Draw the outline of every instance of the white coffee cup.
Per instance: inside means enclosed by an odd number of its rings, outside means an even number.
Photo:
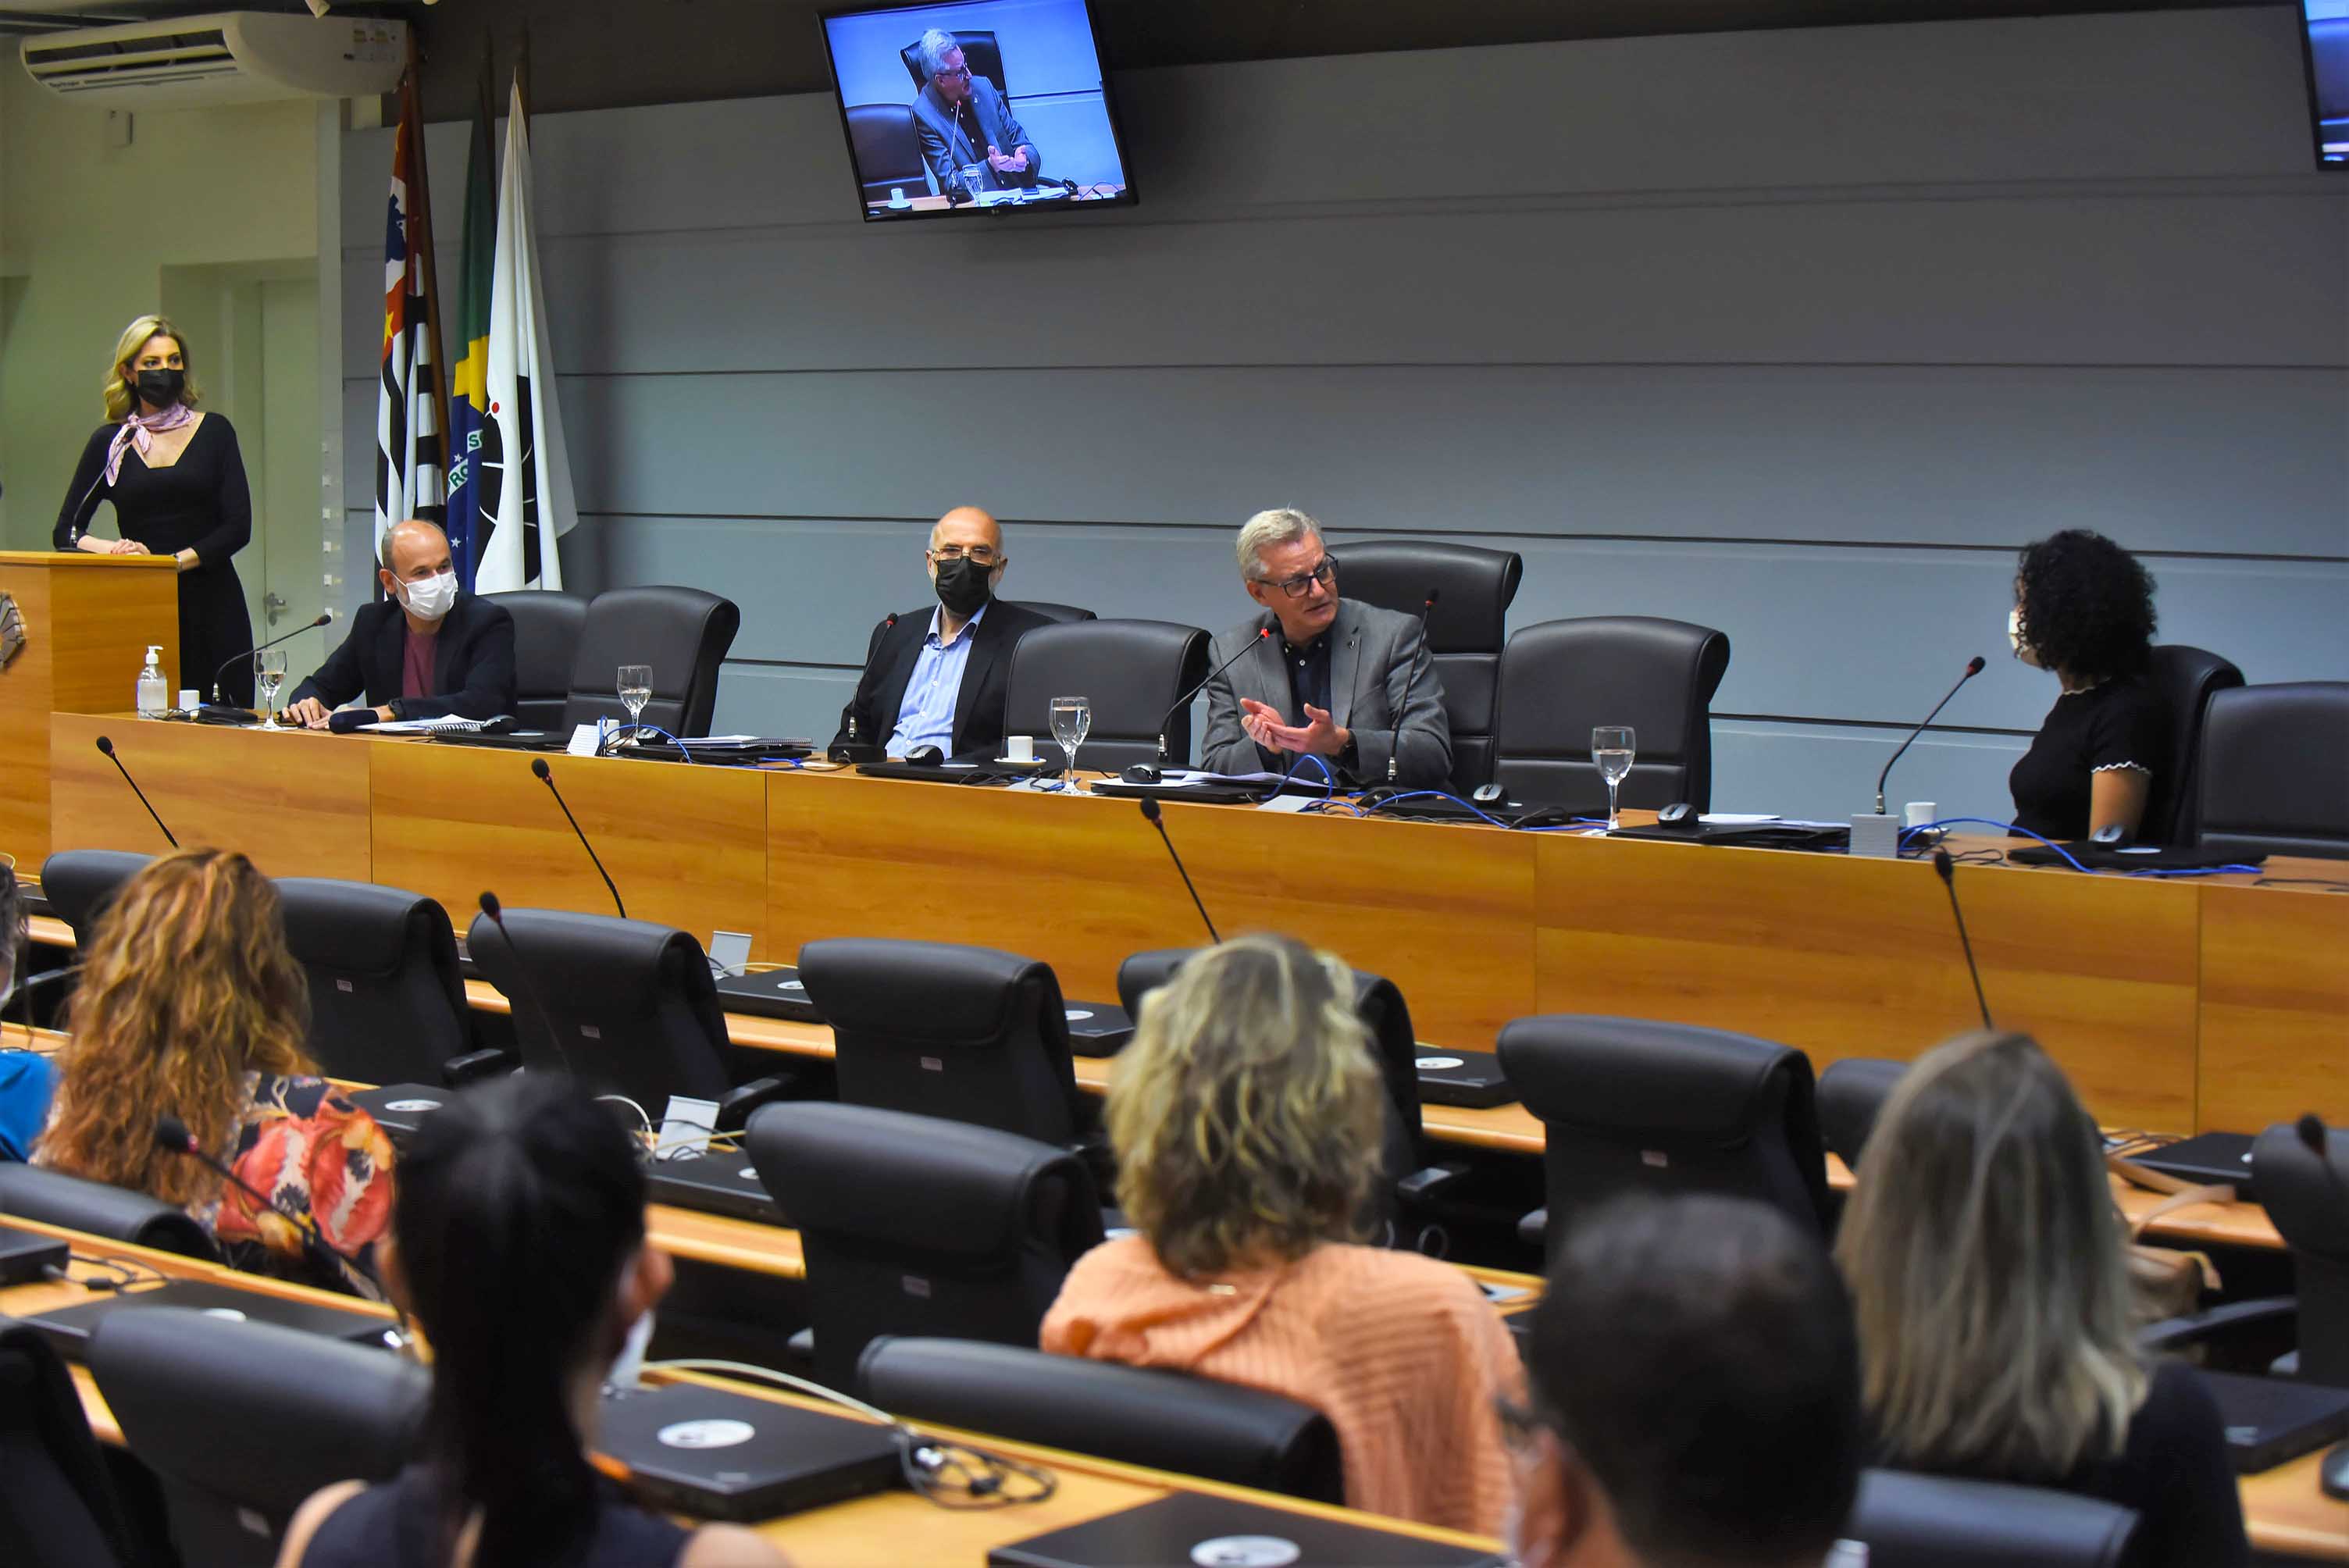
[[[201,693],[195,688],[181,689],[178,694],[178,707],[181,711],[192,710],[201,706]]]
[[[1937,803],[1929,801],[1910,801],[1904,806],[1903,819],[1904,826],[1910,829],[1922,828],[1939,820]]]
[[[1006,737],[1005,757],[1009,760],[1023,763],[1034,761],[1035,757],[1035,738],[1027,734]]]

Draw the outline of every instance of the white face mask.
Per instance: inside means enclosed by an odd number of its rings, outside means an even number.
[[[444,617],[454,604],[459,590],[457,575],[451,571],[439,573],[429,578],[403,583],[402,603],[409,613],[423,620],[436,622]]]

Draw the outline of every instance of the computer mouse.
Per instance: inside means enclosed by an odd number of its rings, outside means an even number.
[[[1691,802],[1677,801],[1667,805],[1658,812],[1658,823],[1663,826],[1696,826],[1701,815]]]
[[[914,748],[906,754],[905,760],[908,765],[916,766],[938,767],[944,764],[944,754],[940,748],[934,746],[926,746]]]
[[[2121,849],[2128,847],[2131,836],[2129,830],[2121,823],[2110,823],[2095,830],[2091,836],[2091,841],[2098,847],[2111,849]]]
[[[1147,763],[1137,763],[1129,766],[1123,769],[1121,775],[1123,781],[1136,784],[1155,784],[1163,781],[1162,772],[1156,766]]]
[[[1486,783],[1476,787],[1472,792],[1471,799],[1474,803],[1483,805],[1500,803],[1504,799],[1504,788],[1496,783]]]
[[[2320,1483],[2324,1493],[2333,1498],[2349,1501],[2349,1442],[2344,1442],[2329,1450],[2321,1464]]]

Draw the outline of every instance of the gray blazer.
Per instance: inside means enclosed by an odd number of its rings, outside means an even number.
[[[1440,679],[1421,634],[1418,617],[1341,597],[1331,630],[1332,719],[1353,733],[1356,751],[1355,773],[1364,785],[1384,784],[1391,756],[1396,759],[1398,784],[1417,789],[1447,789],[1453,759]],[[1200,766],[1225,773],[1286,769],[1290,758],[1256,746],[1242,728],[1239,700],[1246,696],[1272,706],[1288,723],[1302,725],[1304,715],[1292,711],[1293,698],[1277,624],[1269,639],[1257,633],[1273,619],[1268,613],[1215,639],[1210,654],[1211,668],[1235,658],[1250,641],[1261,643],[1207,685],[1208,715]],[[1407,684],[1410,701],[1397,726]]]
[[[957,112],[950,110],[930,83],[920,90],[912,105],[925,163],[940,193],[962,188],[961,166],[984,163],[989,144],[1007,155],[1020,145],[1035,146],[1004,98],[986,77],[973,75],[969,102]],[[1034,150],[1024,172],[1003,176],[988,168],[983,173],[985,190],[1032,187],[1043,167],[1040,149]]]

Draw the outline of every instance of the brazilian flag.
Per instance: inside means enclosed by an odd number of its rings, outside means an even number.
[[[487,366],[496,227],[496,172],[492,162],[490,96],[485,74],[472,131],[463,208],[457,335],[460,346],[450,377],[450,426],[446,529],[459,581],[468,593],[474,589],[478,562],[477,542],[485,536],[481,477],[484,427],[488,421]]]

